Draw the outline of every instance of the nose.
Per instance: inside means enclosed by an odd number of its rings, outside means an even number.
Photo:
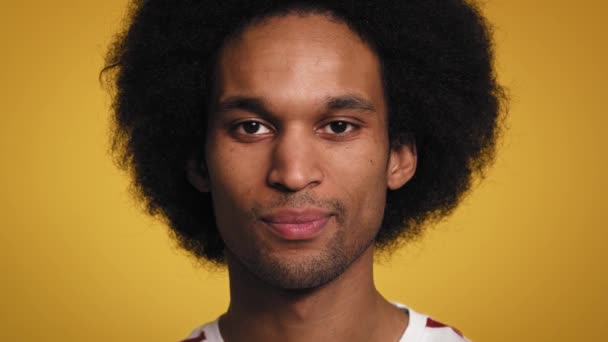
[[[322,183],[323,178],[322,165],[321,161],[322,157],[314,144],[314,138],[310,137],[304,132],[291,132],[288,134],[283,134],[276,140],[272,153],[272,158],[271,167],[267,176],[267,181],[268,185],[283,192],[295,192],[314,187]]]

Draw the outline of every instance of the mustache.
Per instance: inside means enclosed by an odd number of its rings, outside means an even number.
[[[289,208],[308,207],[308,206],[320,208],[330,211],[335,215],[338,222],[342,222],[345,216],[346,212],[345,206],[343,202],[337,199],[321,199],[309,193],[299,193],[297,194],[283,194],[266,203],[260,203],[251,209],[252,217],[257,220],[266,212],[273,209],[282,208]]]

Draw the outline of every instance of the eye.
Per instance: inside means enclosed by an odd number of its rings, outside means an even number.
[[[349,122],[345,121],[333,121],[321,128],[323,133],[334,134],[343,134],[348,133],[356,129],[358,127],[357,126]]]
[[[244,121],[239,123],[235,126],[235,130],[239,133],[250,135],[261,135],[270,133],[271,131],[267,126],[257,121],[250,120],[248,121]]]

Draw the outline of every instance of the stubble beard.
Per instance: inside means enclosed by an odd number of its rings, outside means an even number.
[[[306,290],[320,287],[336,279],[348,269],[375,241],[375,233],[370,239],[363,241],[356,241],[354,245],[350,247],[346,245],[345,230],[340,226],[336,233],[319,254],[315,255],[300,255],[294,250],[294,256],[276,255],[262,248],[253,248],[254,253],[247,257],[232,253],[245,268],[257,278],[271,286],[283,289],[294,290]]]
[[[294,248],[292,253],[274,253],[269,249],[257,242],[255,238],[248,239],[248,244],[238,251],[231,249],[229,245],[225,246],[229,255],[255,277],[269,285],[277,288],[293,290],[302,290],[318,288],[334,280],[346,271],[369,247],[373,245],[378,231],[370,231],[369,235],[359,235],[358,230],[366,230],[370,227],[351,226],[348,213],[343,203],[338,200],[318,200],[308,194],[300,194],[296,196],[285,196],[270,204],[256,207],[252,209],[249,218],[254,226],[254,222],[260,222],[260,213],[268,209],[279,207],[296,207],[306,205],[311,205],[326,208],[335,214],[331,217],[335,222],[335,233],[323,247],[320,251],[314,254]],[[356,239],[349,243],[349,237]]]

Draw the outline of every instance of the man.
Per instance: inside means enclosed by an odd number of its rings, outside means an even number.
[[[451,213],[468,188],[473,176],[480,175],[492,157],[499,126],[501,89],[494,80],[489,33],[476,7],[459,0],[377,1],[366,3],[350,1],[232,1],[217,2],[147,0],[134,4],[129,25],[111,50],[105,72],[113,71],[116,86],[114,147],[122,164],[133,172],[135,184],[151,213],[165,218],[182,245],[200,259],[228,266],[231,298],[229,309],[218,320],[197,328],[186,341],[465,341],[461,333],[413,310],[387,301],[375,288],[373,280],[373,257],[375,250],[385,250],[419,234],[425,224]]]

